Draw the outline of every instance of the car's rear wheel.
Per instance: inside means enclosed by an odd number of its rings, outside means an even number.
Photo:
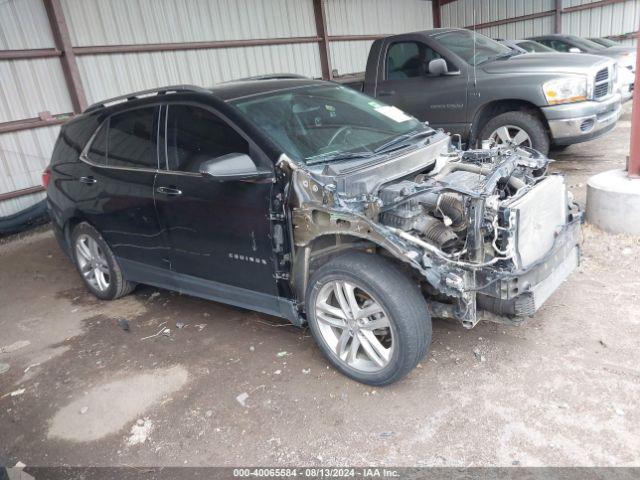
[[[542,121],[535,115],[527,112],[519,111],[510,111],[496,116],[486,123],[482,129],[479,136],[479,140],[490,139],[498,145],[514,144],[520,146],[533,148],[547,156],[550,143],[548,134]]]
[[[431,340],[431,320],[426,303],[417,284],[389,260],[379,256],[357,252],[350,252],[332,260],[316,271],[310,280],[306,303],[309,326],[314,338],[325,355],[338,370],[357,381],[372,385],[385,385],[397,381],[413,369],[426,353]]]
[[[113,253],[97,230],[89,224],[83,222],[76,226],[72,234],[73,255],[77,268],[89,290],[98,298],[106,300],[112,300],[128,294],[135,288],[135,284],[124,279],[121,269]]]

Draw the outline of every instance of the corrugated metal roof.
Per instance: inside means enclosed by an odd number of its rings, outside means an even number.
[[[74,46],[132,44],[188,42],[306,36],[316,35],[312,0],[135,0],[63,0],[63,7]]]
[[[53,48],[54,44],[53,38],[44,6],[42,0],[2,0],[0,4],[0,49],[20,49]]]

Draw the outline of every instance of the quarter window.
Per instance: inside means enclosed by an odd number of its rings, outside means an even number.
[[[97,165],[103,166],[106,165],[107,151],[107,141],[108,121],[107,119],[100,127],[90,146],[87,156],[91,161]]]
[[[198,107],[187,105],[169,105],[168,110],[167,133],[167,144],[168,166],[169,170],[193,173],[199,173],[202,162],[233,153],[249,154],[249,143],[224,121],[209,111]]]
[[[157,160],[156,137],[154,133],[154,119],[158,107],[149,107],[137,109],[114,115],[109,118],[106,150],[107,158],[106,166],[157,169]]]

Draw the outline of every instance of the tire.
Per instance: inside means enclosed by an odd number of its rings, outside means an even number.
[[[113,300],[129,294],[135,288],[136,284],[125,280],[120,267],[112,251],[97,230],[88,223],[84,222],[75,227],[71,236],[71,250],[74,262],[83,280],[90,291],[97,297],[103,300]]]
[[[418,285],[389,260],[380,256],[353,251],[335,258],[317,270],[311,277],[306,297],[307,318],[312,335],[322,352],[337,370],[356,381],[373,386],[382,386],[398,381],[414,368],[425,355],[431,342],[432,328],[428,307]],[[340,304],[335,291],[341,291],[343,302],[350,306],[349,297],[356,302],[355,310],[360,313],[367,309],[371,314],[358,320],[343,312],[353,312],[351,308],[343,309],[334,307]],[[381,327],[373,329],[372,322]],[[346,293],[352,288],[353,296]]]
[[[564,152],[567,148],[571,146],[572,145],[554,145],[551,147],[551,151],[560,152]]]
[[[525,132],[528,137],[530,145],[525,142],[523,146],[529,146],[545,155],[549,153],[550,141],[549,136],[542,121],[536,115],[521,111],[510,111],[499,115],[493,118],[482,127],[478,139],[478,145],[484,139],[488,139],[493,136],[500,140],[496,143],[502,143],[504,136],[498,134],[498,130],[505,126],[510,133],[511,138],[515,138],[515,133],[519,129]]]

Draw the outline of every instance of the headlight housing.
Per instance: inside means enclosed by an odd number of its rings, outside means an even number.
[[[543,84],[543,92],[546,98],[547,102],[551,105],[583,101],[587,99],[587,76],[576,76],[554,79]]]

